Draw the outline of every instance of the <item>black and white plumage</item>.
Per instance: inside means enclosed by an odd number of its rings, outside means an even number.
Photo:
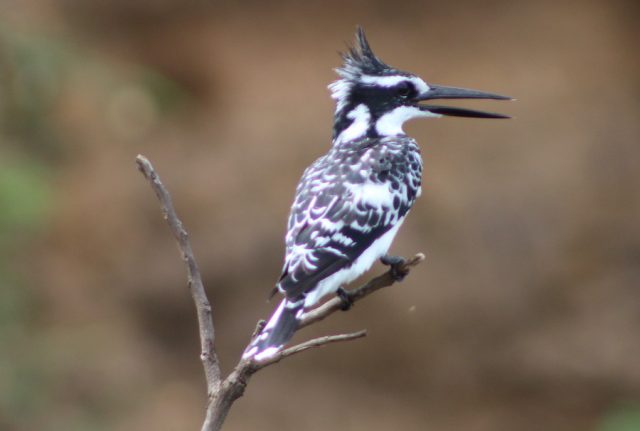
[[[455,88],[429,85],[417,76],[389,67],[374,55],[365,37],[363,30],[359,28],[356,35],[356,46],[343,55],[344,65],[336,70],[340,78],[329,87],[336,102],[332,149],[306,169],[298,185],[288,224],[285,261],[276,289],[285,296],[265,327],[245,351],[243,357],[261,360],[277,354],[293,335],[304,313],[370,268],[374,262],[385,255],[411,207],[421,193],[422,162],[416,141],[403,133],[402,126],[405,121],[419,117],[439,117],[443,115],[469,116],[487,118],[504,118],[500,115],[449,107],[419,105],[419,101],[435,98],[507,98],[497,95]]]

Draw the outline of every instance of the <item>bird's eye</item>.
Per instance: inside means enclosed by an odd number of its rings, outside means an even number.
[[[400,97],[405,98],[409,97],[413,92],[414,91],[413,86],[411,83],[407,82],[403,82],[398,85],[397,89],[397,93]]]

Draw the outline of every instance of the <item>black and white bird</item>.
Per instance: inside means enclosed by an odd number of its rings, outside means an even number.
[[[288,223],[284,266],[276,287],[284,298],[262,331],[245,350],[243,357],[260,361],[276,354],[290,340],[304,315],[328,295],[337,293],[346,301],[348,297],[342,287],[365,272],[380,258],[386,265],[395,261],[387,252],[407,214],[421,192],[422,161],[416,141],[403,132],[403,123],[414,118],[450,116],[485,118],[509,118],[503,115],[454,107],[419,104],[429,99],[511,99],[505,96],[472,90],[428,84],[418,76],[388,66],[373,53],[362,29],[357,28],[356,45],[342,55],[344,64],[335,70],[340,78],[329,86],[336,108],[334,120],[332,149],[306,169],[297,187]]]

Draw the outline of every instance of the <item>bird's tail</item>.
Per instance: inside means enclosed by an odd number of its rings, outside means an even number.
[[[304,301],[293,302],[284,298],[262,331],[252,342],[243,353],[243,359],[252,358],[259,360],[268,358],[279,352],[286,343],[290,340],[300,324],[297,315],[304,307]]]

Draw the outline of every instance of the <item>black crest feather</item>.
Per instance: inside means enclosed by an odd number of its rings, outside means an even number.
[[[347,52],[341,54],[344,62],[342,67],[336,69],[336,71],[342,78],[349,79],[356,79],[362,75],[383,76],[397,72],[378,58],[373,52],[369,44],[364,31],[362,27],[358,26],[356,30],[356,45],[349,48]]]

